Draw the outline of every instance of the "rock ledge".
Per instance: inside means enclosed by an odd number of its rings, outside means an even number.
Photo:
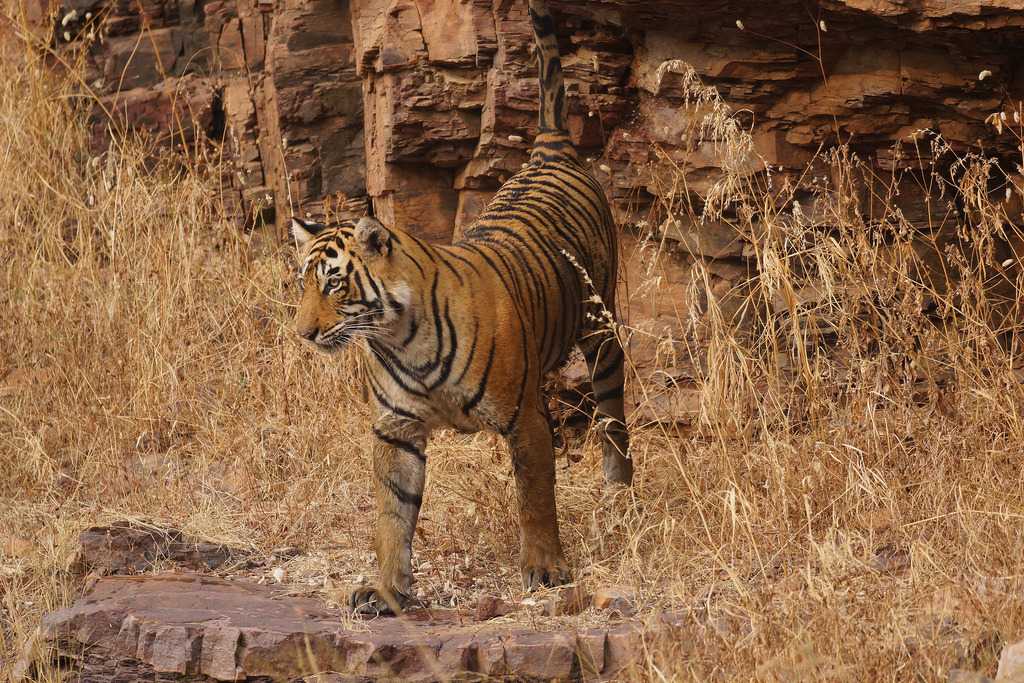
[[[609,678],[638,661],[647,642],[683,627],[683,616],[663,615],[647,623],[624,623],[598,628],[552,630],[539,632],[514,624],[479,623],[469,614],[452,610],[421,610],[402,617],[356,622],[310,598],[284,596],[278,588],[190,573],[169,573],[143,576],[115,576],[99,579],[88,593],[71,606],[45,617],[39,637],[51,657],[76,671],[81,681],[173,680],[178,681],[328,681],[391,680],[415,681],[493,678],[524,680],[599,680]],[[35,666],[26,655],[18,668],[27,677]]]

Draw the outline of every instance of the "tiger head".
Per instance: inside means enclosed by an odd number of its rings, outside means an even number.
[[[410,288],[392,265],[395,243],[389,230],[374,218],[364,217],[355,224],[347,223],[328,226],[292,218],[292,227],[299,263],[298,280],[303,293],[296,317],[296,333],[303,339],[325,352],[338,351],[355,338],[372,338],[386,341],[394,335],[410,304]]]

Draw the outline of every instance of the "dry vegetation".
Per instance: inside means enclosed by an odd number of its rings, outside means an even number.
[[[667,356],[697,367],[702,411],[689,429],[635,425],[636,485],[630,492],[603,494],[597,446],[591,437],[572,444],[581,461],[561,468],[558,497],[569,558],[584,586],[621,582],[639,589],[645,610],[669,606],[691,610],[693,627],[682,639],[655,649],[637,679],[940,680],[955,666],[993,673],[1001,644],[1024,635],[1024,505],[1022,393],[1018,366],[1018,263],[999,250],[1008,222],[985,188],[994,170],[980,158],[956,157],[935,140],[928,158],[952,158],[935,187],[960,198],[973,222],[946,245],[908,226],[884,195],[870,218],[852,209],[856,160],[843,151],[818,161],[848,181],[818,185],[815,217],[791,207],[792,186],[759,176],[728,175],[702,211],[727,218],[755,245],[761,273],[745,286],[745,324],[712,302],[684,322],[688,338],[664,343]],[[291,249],[263,233],[246,234],[218,219],[216,159],[195,155],[148,164],[145,143],[124,141],[99,158],[86,152],[87,129],[73,82],[47,76],[38,61],[0,65],[0,505],[0,661],[10,661],[46,612],[74,600],[82,586],[67,570],[79,529],[123,517],[164,523],[269,555],[276,546],[298,546],[305,554],[284,566],[294,587],[332,598],[369,569],[370,499],[367,471],[367,407],[345,364],[313,354],[293,339]],[[416,545],[421,596],[443,604],[471,605],[481,592],[519,595],[511,478],[506,455],[491,437],[441,435],[432,442],[424,512]],[[693,92],[711,112],[703,130],[731,154],[745,153],[743,134],[696,83]],[[940,253],[957,279],[919,278],[921,252]],[[640,241],[653,278],[663,254],[656,241]]]

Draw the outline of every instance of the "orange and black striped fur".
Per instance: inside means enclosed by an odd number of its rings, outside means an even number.
[[[411,544],[424,489],[427,438],[434,427],[496,431],[508,440],[517,488],[521,539],[520,562],[525,588],[563,583],[570,579],[559,538],[554,495],[555,468],[551,428],[542,389],[544,375],[564,364],[574,344],[581,349],[589,365],[604,441],[604,470],[607,481],[629,485],[632,475],[623,407],[623,351],[601,315],[600,303],[614,307],[618,257],[616,231],[603,190],[576,156],[565,128],[565,94],[553,20],[542,2],[530,0],[530,9],[540,56],[540,130],[528,166],[504,184],[486,210],[455,245],[438,247],[367,217],[352,225],[319,226],[297,221],[292,225],[301,260],[300,277],[304,290],[296,321],[297,333],[324,351],[333,351],[358,338],[366,347],[369,368],[368,383],[380,414],[374,426],[373,477],[377,502],[376,552],[381,576],[375,586],[355,592],[352,607],[361,614],[397,611],[405,602],[411,585]]]

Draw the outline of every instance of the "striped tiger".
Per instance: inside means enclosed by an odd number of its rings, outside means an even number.
[[[522,581],[527,590],[566,583],[570,576],[559,537],[554,493],[555,469],[552,428],[542,387],[545,374],[563,365],[575,344],[588,364],[603,436],[603,468],[607,482],[630,485],[632,477],[623,402],[623,351],[603,311],[613,311],[618,263],[617,232],[602,188],[579,160],[567,133],[565,90],[553,19],[542,1],[530,0],[529,7],[539,54],[540,92],[539,127],[528,165],[504,184],[487,208],[453,246],[429,245],[414,235],[366,216],[354,224],[318,225],[295,219],[292,228],[300,262],[299,277],[303,292],[296,319],[296,333],[322,351],[333,352],[358,339],[366,352],[368,385],[379,412],[373,428],[373,480],[377,506],[376,541],[379,581],[352,593],[351,606],[359,614],[397,613],[407,603],[412,581],[411,545],[424,491],[427,437],[437,427],[498,432],[509,444],[517,491]]]

